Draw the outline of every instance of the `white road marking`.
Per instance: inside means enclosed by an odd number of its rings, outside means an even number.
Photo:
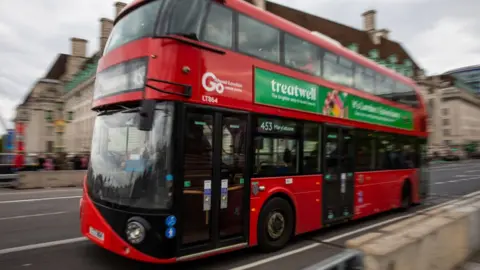
[[[55,212],[47,213],[38,214],[26,215],[17,216],[5,217],[0,217],[0,221],[9,220],[19,219],[35,217],[41,217],[45,216],[58,215],[67,213],[69,212],[63,211],[59,212]]]
[[[82,189],[80,188],[71,188],[67,189],[50,189],[46,190],[30,191],[0,191],[0,196],[12,196],[19,195],[38,194],[46,193],[63,192],[82,192]]]
[[[56,241],[42,243],[29,245],[10,248],[0,250],[0,255],[2,255],[17,252],[26,251],[35,249],[51,247],[61,245],[80,242],[85,241],[88,239],[84,237],[79,237],[77,238],[73,238]]]
[[[470,193],[463,196],[465,198],[469,198],[474,196],[480,194],[480,191],[475,191],[477,192]]]
[[[436,205],[432,206],[416,212],[397,217],[381,222],[377,223],[352,231],[325,240],[325,242],[330,242],[370,229],[377,227],[403,219],[413,216],[418,213],[422,213],[433,209],[441,207],[445,205],[460,201],[459,198]],[[88,239],[84,237],[80,237],[76,238],[73,238],[56,241],[42,243],[22,246],[4,249],[0,249],[0,255],[43,248],[86,241]],[[320,243],[314,243],[309,245],[293,250],[283,253],[252,263],[231,269],[232,270],[244,270],[273,261],[314,248],[321,245]],[[478,194],[480,191],[479,191],[465,195],[465,196]]]
[[[381,222],[377,223],[355,230],[339,235],[327,239],[323,242],[332,242],[354,234],[371,229],[387,224],[403,219],[416,215],[417,213],[421,213],[441,207],[459,201],[457,198],[453,200],[449,201],[412,213],[397,217]],[[234,268],[229,270],[245,270],[277,260],[283,258],[299,253],[315,248],[323,244],[320,243],[314,243],[309,245],[296,249],[283,253],[270,257],[251,263]]]
[[[465,172],[468,172],[466,173],[480,172],[480,170],[470,170]]]
[[[55,200],[74,199],[83,197],[81,196],[67,196],[65,197],[56,197],[42,198],[32,199],[16,200],[4,201],[0,201],[0,204],[19,203],[32,202],[42,201]]]

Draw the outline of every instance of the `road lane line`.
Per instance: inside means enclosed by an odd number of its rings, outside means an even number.
[[[86,241],[88,239],[84,237],[80,237],[76,238],[73,238],[56,241],[42,243],[22,246],[4,249],[0,249],[0,255],[43,248]],[[346,233],[328,239],[325,241],[334,241],[353,234],[394,222],[398,220],[407,218],[413,216],[418,213],[420,213],[434,209],[454,202],[459,201],[459,198],[436,205],[432,206],[422,210],[398,217],[397,217],[365,227]],[[244,270],[276,260],[314,248],[321,245],[320,243],[314,243],[309,245],[280,254],[252,263],[231,269],[232,270]]]
[[[44,201],[53,200],[74,199],[76,198],[80,198],[83,196],[68,196],[64,197],[56,197],[42,198],[32,199],[16,200],[4,201],[0,201],[0,204],[19,203],[30,202]]]
[[[422,213],[428,211],[459,201],[459,199],[456,199],[449,201],[436,205],[408,214],[390,219],[361,228],[339,235],[327,239],[323,242],[332,242],[351,235],[367,230],[371,229],[403,219],[414,216],[418,213]],[[321,245],[321,243],[315,243],[296,249],[283,253],[270,257],[251,263],[230,269],[231,270],[245,270],[277,260],[283,258],[299,253],[315,248]]]
[[[4,217],[0,217],[0,221],[9,220],[19,219],[35,217],[41,217],[45,216],[58,215],[68,213],[67,211],[62,211],[58,212],[44,213],[40,214],[24,215],[18,216]]]
[[[480,191],[475,191],[477,192],[470,193],[463,196],[465,198],[469,198],[474,196],[480,194]]]
[[[17,252],[25,251],[42,248],[51,247],[61,245],[74,243],[86,241],[88,239],[84,237],[79,237],[77,238],[73,238],[56,241],[42,243],[29,245],[3,249],[0,250],[0,255],[2,255]]]
[[[9,192],[0,191],[0,196],[9,196],[20,195],[39,194],[47,193],[62,192],[80,192],[83,190],[80,188],[71,188],[67,189],[51,189],[47,190],[29,191],[7,191]]]

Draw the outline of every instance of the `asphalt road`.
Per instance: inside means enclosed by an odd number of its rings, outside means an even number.
[[[480,190],[480,160],[431,165],[431,197],[423,205],[414,207],[408,213],[391,212],[341,226],[323,230],[298,237],[286,248],[276,253],[262,254],[254,248],[243,250],[188,263],[169,266],[148,265],[131,261],[105,251],[81,237],[79,230],[78,204],[81,193],[80,189],[37,190],[23,191],[0,190],[0,270],[25,269],[40,270],[49,269],[90,270],[112,269],[225,269],[242,270],[246,269],[265,270],[300,269],[318,262],[342,251],[345,241],[368,231],[374,231],[426,209],[438,207],[460,196]]]

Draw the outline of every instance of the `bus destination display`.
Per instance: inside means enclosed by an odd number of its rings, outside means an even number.
[[[278,119],[260,118],[259,117],[257,124],[257,132],[262,133],[272,133],[288,135],[294,135],[296,132],[296,123],[291,121],[286,121]]]

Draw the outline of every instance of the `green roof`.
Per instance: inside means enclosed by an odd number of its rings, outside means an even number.
[[[82,70],[78,71],[68,83],[66,83],[65,88],[65,92],[68,93],[82,83],[86,81],[94,76],[96,72],[98,64],[98,60],[99,60],[97,56],[94,56],[92,60],[93,60],[93,62],[86,65]]]

